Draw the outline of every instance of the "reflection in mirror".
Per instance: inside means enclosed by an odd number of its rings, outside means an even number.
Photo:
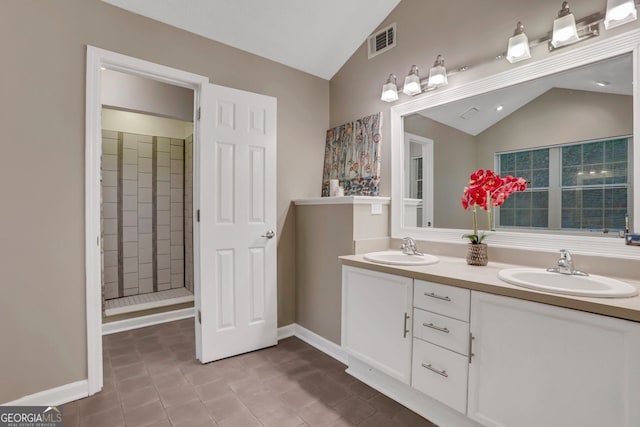
[[[633,119],[632,54],[627,54],[575,69],[431,108],[404,117],[405,144],[404,149],[403,226],[469,229],[471,215],[460,207],[460,196],[471,172],[481,168],[492,168],[502,175],[523,176],[529,183],[527,191],[515,194],[496,212],[492,228],[508,231],[615,232],[626,229],[626,217],[632,218],[632,149]],[[433,151],[433,166],[431,170],[419,159],[424,158],[417,139],[428,141]],[[424,187],[431,173],[432,194],[425,194]]]
[[[404,224],[408,227],[432,227],[433,221],[433,154],[433,140],[406,132],[404,143],[406,147],[404,162],[405,175],[404,190]]]

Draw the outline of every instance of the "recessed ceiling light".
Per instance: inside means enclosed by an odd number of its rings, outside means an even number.
[[[498,105],[496,108],[496,111],[500,112],[501,111],[502,111],[504,107],[502,105]]]
[[[594,175],[596,172],[593,170],[592,169],[589,173],[590,175]]]
[[[102,71],[106,70],[107,69],[103,66],[100,67]]]
[[[607,81],[597,81],[594,83],[598,86],[603,87],[609,86],[611,83]]]

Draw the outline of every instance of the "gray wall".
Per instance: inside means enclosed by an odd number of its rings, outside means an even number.
[[[285,325],[295,321],[294,221],[289,200],[319,195],[323,160],[325,132],[329,122],[329,82],[264,59],[113,7],[98,0],[75,0],[53,1],[24,0],[3,3],[0,48],[5,58],[2,72],[0,126],[3,132],[3,153],[0,158],[0,192],[5,202],[1,210],[0,265],[0,336],[3,340],[0,355],[0,403],[87,378],[86,349],[84,229],[85,60],[87,44],[206,76],[214,83],[277,97],[278,101],[278,289],[278,324]]]
[[[133,75],[111,70],[103,70],[101,78],[101,93],[103,105],[109,107],[117,107],[129,110],[153,114],[189,122],[193,121],[194,94],[193,90],[180,87]]]
[[[627,96],[554,88],[534,100],[476,136],[478,160],[477,167],[494,168],[494,153],[497,152],[563,144],[633,134],[633,96]]]
[[[296,218],[297,222],[296,235],[296,322],[306,328],[336,344],[341,345],[341,266],[338,260],[338,256],[354,254],[358,242],[375,240],[388,238],[389,205],[382,205],[382,214],[372,214],[370,204],[322,204],[318,205],[296,205]]]

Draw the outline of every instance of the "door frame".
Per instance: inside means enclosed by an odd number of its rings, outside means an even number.
[[[193,139],[194,155],[194,177],[199,175],[199,164],[197,155],[200,145],[199,137],[200,133],[196,115],[200,104],[201,88],[210,82],[206,77],[87,45],[86,68],[85,142],[85,273],[87,340],[87,367],[88,395],[92,395],[100,391],[103,386],[102,317],[101,276],[101,253],[100,224],[101,198],[101,134],[102,130],[101,115],[101,72],[102,68],[126,73],[194,90],[194,135]],[[199,284],[199,238],[197,224],[194,220],[194,283]],[[199,189],[194,179],[194,201],[198,200]],[[199,307],[199,302],[195,300],[195,305]]]
[[[408,132],[404,132],[404,142],[403,147],[406,166],[411,159],[409,143],[414,142],[421,145],[422,149],[423,182],[422,213],[422,228],[433,228],[434,216],[434,143],[433,139],[414,134]],[[405,176],[405,180],[404,184],[407,188],[402,192],[405,194],[406,189],[410,188],[410,177]],[[431,222],[431,226],[424,225],[428,222]],[[402,218],[404,218],[404,203],[403,206],[403,214]]]

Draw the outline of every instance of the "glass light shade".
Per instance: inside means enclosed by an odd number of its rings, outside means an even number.
[[[506,59],[511,63],[514,63],[531,58],[531,56],[528,38],[525,33],[521,33],[511,37],[508,43],[508,47]]]
[[[554,20],[553,27],[553,34],[551,42],[551,45],[555,48],[571,44],[575,42],[579,41],[574,15],[569,13]]]
[[[637,11],[634,0],[608,0],[604,24],[605,28],[608,30],[635,20],[637,19]]]
[[[411,96],[416,95],[421,93],[420,77],[416,74],[408,74],[405,78],[403,89],[403,93]]]
[[[447,85],[448,81],[445,67],[440,65],[431,68],[429,73],[428,86],[430,88],[435,88]]]
[[[392,102],[398,100],[398,96],[396,84],[392,81],[388,81],[387,83],[383,85],[382,93],[381,96],[381,100],[387,102]]]

